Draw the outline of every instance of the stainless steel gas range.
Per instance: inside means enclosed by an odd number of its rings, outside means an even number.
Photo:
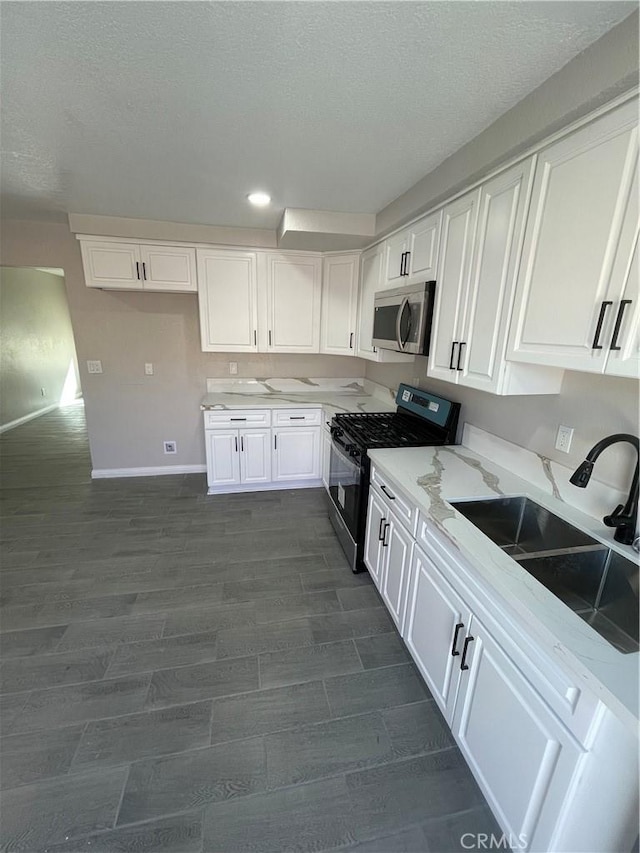
[[[381,448],[444,445],[455,443],[460,404],[408,385],[401,384],[396,395],[397,412],[337,414],[331,422],[331,449],[329,491],[329,516],[354,573],[364,570],[363,553],[369,485],[370,462],[366,452],[370,449]]]

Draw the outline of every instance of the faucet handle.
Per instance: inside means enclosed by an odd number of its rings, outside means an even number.
[[[628,517],[621,515],[624,507],[621,503],[608,515],[603,518],[604,524],[609,527],[617,527],[630,521]]]

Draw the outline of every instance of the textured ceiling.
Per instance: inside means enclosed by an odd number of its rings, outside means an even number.
[[[67,211],[172,221],[274,228],[284,207],[374,213],[390,202],[633,10],[636,3],[564,1],[560,2],[305,2],[1,2],[2,31],[2,213],[10,218],[61,219]],[[268,211],[249,208],[244,195],[257,188],[269,190],[275,202]]]

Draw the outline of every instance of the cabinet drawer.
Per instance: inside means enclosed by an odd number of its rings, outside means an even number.
[[[387,503],[393,510],[398,519],[403,523],[414,536],[417,522],[418,510],[407,501],[392,482],[372,466],[371,473],[371,482],[375,484],[381,491],[384,496]]]
[[[225,410],[205,411],[204,415],[205,429],[211,429],[240,427],[258,427],[271,425],[271,410],[267,409],[258,409],[256,410]]]
[[[273,422],[274,426],[294,426],[299,425],[303,426],[318,425],[322,424],[322,409],[275,409],[273,412]]]

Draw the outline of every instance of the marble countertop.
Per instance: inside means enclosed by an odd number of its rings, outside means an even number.
[[[315,408],[322,407],[328,420],[336,414],[344,412],[376,412],[395,411],[396,407],[395,402],[386,389],[380,394],[371,393],[358,380],[321,380],[301,379],[279,380],[266,380],[238,381],[218,384],[219,390],[211,390],[217,388],[213,381],[208,382],[209,391],[201,401],[201,410],[219,410],[257,408]]]
[[[368,452],[372,461],[435,525],[496,596],[543,651],[594,693],[628,725],[637,731],[639,674],[639,653],[623,654],[617,650],[451,506],[450,501],[469,498],[494,498],[498,495],[525,495],[637,563],[638,556],[631,548],[614,542],[613,533],[598,519],[581,511],[566,500],[571,497],[570,487],[565,490],[563,481],[557,482],[548,464],[537,484],[513,473],[465,446],[373,450]]]

